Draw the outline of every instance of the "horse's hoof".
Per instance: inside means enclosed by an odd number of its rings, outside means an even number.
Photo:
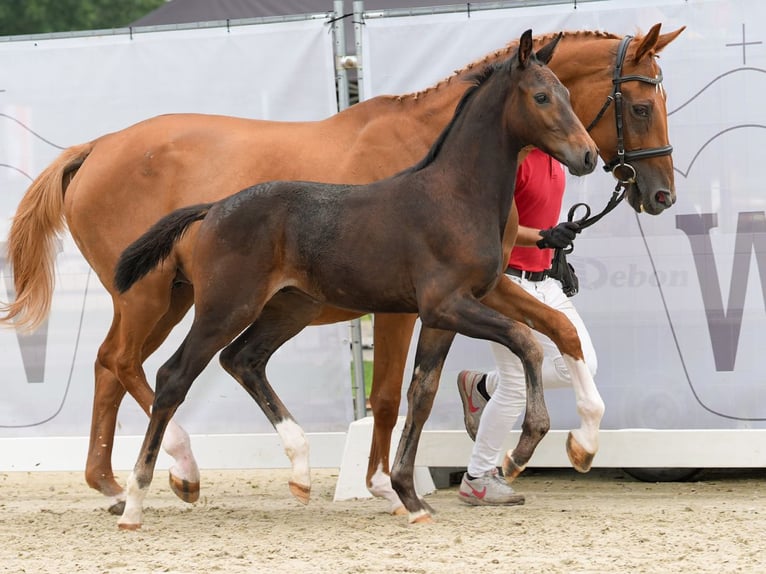
[[[121,530],[126,530],[133,531],[138,530],[142,527],[140,523],[118,523],[118,528]]]
[[[595,453],[588,452],[574,437],[572,433],[570,432],[567,439],[566,446],[568,457],[574,469],[582,473],[588,472],[591,468]]]
[[[391,514],[394,516],[402,516],[406,514],[407,514],[407,512],[406,508],[402,505],[391,510]]]
[[[291,494],[298,500],[305,505],[308,504],[310,497],[310,486],[299,484],[293,481],[289,481],[288,483]]]
[[[125,506],[125,500],[116,502],[108,508],[108,512],[113,515],[117,516],[121,516],[123,514]]]
[[[193,482],[176,477],[172,472],[169,472],[169,484],[171,489],[176,496],[183,501],[189,503],[193,503],[198,501],[200,494],[200,482]]]
[[[424,524],[433,523],[434,521],[431,515],[425,509],[415,512],[409,514],[409,524]]]
[[[510,483],[521,474],[524,470],[526,466],[520,466],[516,464],[512,457],[512,454],[506,453],[502,464],[503,474],[506,481]]]

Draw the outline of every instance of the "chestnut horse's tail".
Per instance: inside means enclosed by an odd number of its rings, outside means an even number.
[[[43,322],[49,313],[54,286],[54,266],[58,243],[57,236],[65,230],[64,195],[68,183],[92,150],[94,142],[68,147],[33,182],[18,205],[9,233],[7,245],[7,257],[13,271],[15,291],[15,300],[7,304],[0,304],[0,324],[10,324],[22,330],[33,330]]]
[[[156,267],[170,255],[175,244],[183,235],[192,223],[204,219],[213,203],[194,205],[176,210],[162,218],[140,237],[122,252],[115,269],[115,286],[120,293],[124,293],[136,282],[142,278]]]

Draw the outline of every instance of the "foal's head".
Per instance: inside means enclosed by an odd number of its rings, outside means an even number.
[[[598,148],[572,109],[569,98],[569,92],[547,66],[561,37],[561,33],[536,53],[533,51],[532,32],[528,29],[521,37],[517,53],[508,61],[511,85],[516,85],[507,101],[504,121],[510,132],[549,154],[568,167],[573,175],[582,175],[592,172],[597,164]]]

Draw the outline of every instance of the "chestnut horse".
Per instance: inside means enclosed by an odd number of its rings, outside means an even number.
[[[143,361],[154,352],[192,305],[192,285],[178,280],[170,265],[149,275],[124,295],[117,293],[111,280],[119,253],[163,215],[181,206],[218,200],[247,185],[273,179],[300,179],[342,183],[370,183],[403,169],[423,156],[450,118],[467,85],[461,81],[478,65],[501,61],[516,46],[513,42],[423,92],[400,96],[376,96],[320,122],[271,122],[218,116],[185,114],[159,116],[64,151],[33,183],[19,204],[8,240],[8,254],[14,273],[16,300],[4,307],[2,321],[20,328],[34,328],[48,316],[53,289],[56,236],[67,226],[82,253],[113,298],[114,318],[95,362],[95,391],[90,443],[85,471],[87,483],[110,499],[110,512],[121,513],[125,494],[112,473],[111,456],[118,408],[127,390],[148,414],[154,396],[142,368]],[[656,81],[661,73],[655,58],[684,28],[661,35],[659,23],[629,44],[620,67],[626,83],[614,84],[617,53],[624,39],[608,33],[566,31],[549,66],[569,90],[573,108],[582,122],[592,122],[591,135],[608,165],[635,150],[668,150],[665,96]],[[372,493],[390,500],[392,512],[401,507],[388,479],[390,439],[398,414],[403,373],[416,316],[406,314],[380,314],[374,321],[375,356],[371,402],[375,422],[366,482]],[[580,345],[573,328],[560,315],[543,310],[511,281],[502,278],[484,302],[510,317],[529,321],[571,354]],[[655,214],[670,206],[674,198],[673,168],[669,154],[631,160],[635,175],[626,193],[633,208]],[[170,485],[183,500],[194,501],[199,495],[199,473],[185,431],[171,421],[163,446],[175,461],[170,470]],[[327,306],[314,324],[349,320],[358,314]],[[587,405],[596,388],[587,381],[574,390]],[[620,87],[622,130],[618,139],[615,88]],[[184,257],[186,242],[177,245],[171,258]]]
[[[422,161],[394,176],[368,185],[331,184],[283,181],[261,183],[219,201],[179,209],[166,216],[123,252],[115,271],[115,285],[121,294],[165,260],[188,227],[200,220],[191,257],[176,262],[176,272],[194,284],[194,322],[179,349],[159,368],[149,426],[133,472],[128,479],[126,505],[118,525],[131,530],[141,526],[143,500],[150,485],[165,428],[197,377],[219,350],[221,365],[248,391],[277,429],[288,452],[308,450],[305,436],[267,381],[266,365],[273,352],[319,316],[324,305],[360,312],[418,313],[424,326],[419,338],[407,418],[391,481],[413,522],[429,521],[431,516],[415,492],[413,475],[418,439],[432,407],[444,359],[456,333],[499,342],[519,356],[526,368],[528,404],[522,435],[513,455],[513,463],[522,469],[549,427],[541,388],[542,350],[528,326],[508,318],[480,302],[502,275],[508,258],[502,240],[512,207],[518,157],[524,146],[538,147],[580,175],[594,171],[599,150],[570,106],[568,92],[547,66],[560,35],[534,53],[531,29],[520,37],[518,51],[507,60],[484,68],[460,101],[452,119]],[[308,497],[310,482],[307,465],[305,476],[290,484],[294,493]],[[276,294],[280,300],[275,311],[262,312]],[[385,261],[388,273],[380,275],[379,260]],[[369,245],[374,245],[378,258],[369,258]]]

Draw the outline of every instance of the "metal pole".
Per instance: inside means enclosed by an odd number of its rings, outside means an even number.
[[[349,58],[345,52],[346,48],[344,25],[344,20],[338,19],[344,15],[344,0],[334,0],[335,21],[333,25],[335,58],[336,78],[338,96],[339,112],[349,107],[349,92],[347,67],[353,64],[353,58]],[[349,322],[350,332],[353,374],[352,391],[354,398],[355,419],[361,419],[367,416],[364,376],[364,362],[362,342],[361,320],[357,318]]]
[[[362,47],[363,42],[362,39],[364,2],[362,0],[354,0],[353,5],[353,19],[355,43],[358,92],[358,101],[364,101],[363,76],[363,68],[364,70]]]
[[[333,26],[336,76],[336,86],[338,97],[338,104],[339,112],[349,107],[349,96],[348,75],[345,62],[346,56],[345,52],[346,48],[345,39],[345,25],[342,17],[344,14],[344,0],[334,0],[334,19]]]
[[[352,348],[352,356],[354,377],[355,417],[357,420],[365,417],[367,413],[364,378],[364,364],[362,348],[362,341],[361,320],[358,318],[350,321],[350,325]]]

